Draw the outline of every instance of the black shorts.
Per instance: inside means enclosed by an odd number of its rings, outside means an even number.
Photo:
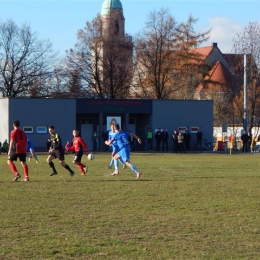
[[[61,161],[65,160],[64,153],[64,151],[62,150],[53,150],[53,152],[50,152],[49,155],[50,155],[56,159],[57,158]]]
[[[77,151],[74,157],[73,161],[76,162],[80,163],[83,155],[83,152],[82,151],[78,151],[78,153]]]
[[[23,154],[19,153],[21,154],[11,153],[9,157],[8,155],[8,160],[13,161],[17,161],[18,157],[20,161],[21,162],[26,162],[26,154]]]

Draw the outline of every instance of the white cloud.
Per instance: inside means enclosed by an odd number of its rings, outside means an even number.
[[[209,28],[211,28],[211,32],[210,37],[206,44],[210,44],[214,42],[218,44],[218,46],[222,53],[229,53],[232,51],[232,47],[233,39],[234,38],[236,37],[238,33],[240,33],[244,30],[244,26],[243,25],[236,22],[232,21],[225,17],[213,17],[215,18],[210,18],[208,19],[209,23]]]

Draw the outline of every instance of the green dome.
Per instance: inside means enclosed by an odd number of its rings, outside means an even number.
[[[105,15],[109,13],[111,9],[116,10],[123,10],[121,1],[119,0],[104,0],[103,5],[102,3],[101,15]]]

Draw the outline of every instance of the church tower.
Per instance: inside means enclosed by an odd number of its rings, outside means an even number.
[[[101,14],[103,31],[103,35],[107,35],[105,36],[112,35],[117,36],[122,38],[125,37],[125,19],[123,13],[122,3],[118,0],[104,0],[103,4],[102,5]]]
[[[102,52],[103,70],[103,80],[105,83],[105,85],[110,85],[110,89],[114,88],[117,89],[122,88],[122,93],[126,93],[123,89],[130,85],[133,75],[133,46],[132,37],[126,34],[125,33],[125,19],[123,13],[123,9],[122,4],[120,0],[104,0],[102,6],[100,18],[101,17]],[[113,77],[113,83],[111,83],[111,77]],[[122,98],[122,94],[116,95],[117,97],[121,95]]]

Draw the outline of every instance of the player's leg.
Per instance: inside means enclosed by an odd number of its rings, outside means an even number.
[[[81,162],[81,161],[83,154],[82,152],[76,152],[76,153],[73,159],[73,163],[76,164],[81,173],[81,175],[85,175],[88,170],[88,167],[82,163]]]
[[[14,161],[17,161],[17,155],[14,153],[12,154],[9,156],[8,155],[8,159],[7,163],[9,167],[15,176],[13,180],[13,181],[17,181],[20,177],[21,179],[21,175],[18,172],[16,167],[14,163]]]
[[[71,176],[72,176],[76,173],[69,167],[70,166],[66,164],[65,161],[64,151],[62,150],[60,150],[56,152],[57,158],[58,158],[61,165],[62,166],[67,170],[69,171]]]
[[[141,178],[139,177],[143,174],[142,173],[140,170],[138,170],[136,166],[130,162],[130,150],[128,148],[124,148],[123,150],[122,148],[122,158],[126,163],[126,164],[130,169],[136,173],[136,177],[139,178]]]
[[[26,163],[26,154],[19,154],[18,156],[23,168],[24,176],[23,182],[24,181],[29,181],[29,176],[28,165]]]
[[[54,158],[55,160],[56,158],[56,157],[55,153],[50,154],[47,158],[47,162],[52,170],[52,174],[51,172],[50,176],[53,176],[58,174],[55,167],[54,163],[52,162]]]
[[[33,148],[30,148],[30,152],[32,156],[32,158],[33,156],[37,164],[38,162],[38,158],[36,154],[35,153]]]

